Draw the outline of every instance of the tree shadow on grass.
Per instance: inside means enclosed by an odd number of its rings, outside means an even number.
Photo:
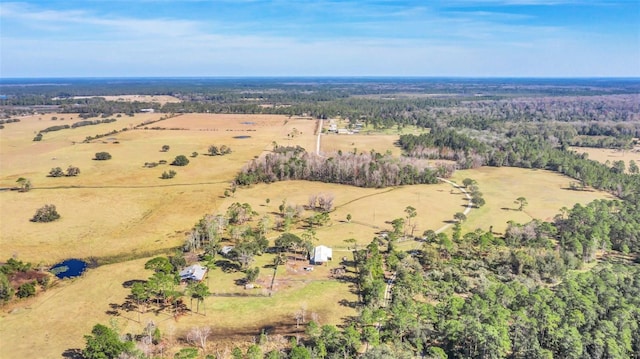
[[[136,279],[132,280],[129,280],[122,283],[122,286],[125,288],[131,288],[134,284],[139,283],[144,284],[148,281],[144,280],[141,280]]]
[[[339,304],[345,307],[354,308],[358,308],[356,307],[360,304],[359,303],[358,301],[351,301],[344,299],[343,299],[339,301]]]
[[[215,262],[215,265],[220,268],[226,273],[237,272],[241,270],[240,265],[234,262],[227,260],[219,260]]]
[[[119,310],[121,309],[121,305],[116,303],[110,303],[109,305],[110,309],[105,312],[107,315],[114,316],[120,316],[120,314]]]
[[[64,358],[73,359],[83,359],[84,357],[82,354],[82,350],[77,348],[73,348],[71,349],[67,349],[62,353],[62,357]]]

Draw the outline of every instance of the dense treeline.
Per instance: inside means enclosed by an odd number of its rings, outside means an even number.
[[[446,130],[434,129],[429,134],[413,135],[402,135],[399,140],[399,144],[409,156],[432,158],[439,158],[456,160],[459,168],[473,168],[481,165],[547,169],[561,173],[578,180],[582,187],[591,186],[595,188],[611,192],[621,198],[630,199],[640,194],[640,176],[626,174],[617,167],[609,167],[604,164],[589,160],[584,156],[568,150],[563,147],[558,147],[541,136],[518,136],[507,140],[487,141],[487,144],[453,130]]]
[[[294,77],[290,78],[125,78],[99,79],[3,79],[0,83],[0,88],[7,97],[4,101],[32,96],[59,97],[142,94],[147,95],[164,95],[199,94],[211,96],[215,94],[223,97],[240,96],[251,98],[270,95],[275,96],[308,94],[310,92],[346,92],[356,95],[400,94],[398,95],[431,93],[437,95],[462,94],[473,96],[488,95],[522,96],[546,94],[555,96],[570,95],[587,95],[637,93],[640,87],[636,79],[517,79],[413,78],[346,78]]]
[[[640,106],[636,98],[640,85],[634,80],[615,79],[605,81],[595,80],[438,79],[201,79],[197,81],[186,79],[123,79],[118,81],[98,80],[85,80],[53,81],[44,85],[25,80],[28,86],[11,85],[3,87],[8,98],[0,100],[5,117],[32,107],[34,111],[52,111],[77,113],[84,118],[122,113],[133,115],[145,107],[168,113],[222,113],[255,114],[261,113],[328,118],[338,117],[361,122],[374,129],[401,128],[407,126],[453,128],[478,131],[483,136],[501,136],[510,138],[544,132],[562,144],[627,149],[632,147],[633,138],[640,138]],[[75,96],[106,95],[121,95],[126,94],[173,95],[183,102],[162,104],[152,103],[107,101],[102,98],[71,98]],[[102,86],[95,86],[102,81],[108,81]]]
[[[593,260],[597,250],[605,250],[612,249],[619,252],[640,254],[640,211],[638,211],[637,203],[629,201],[617,201],[597,200],[585,205],[577,204],[565,214],[557,216],[554,223],[557,231],[560,244],[566,249],[572,251],[586,262]]]
[[[283,147],[274,152],[253,160],[243,168],[234,181],[240,185],[247,185],[262,182],[268,183],[276,181],[291,180],[306,180],[353,185],[360,187],[382,187],[412,184],[438,183],[437,177],[449,177],[453,171],[453,166],[441,165],[432,168],[427,161],[408,158],[395,158],[372,151],[368,153],[336,153],[326,157],[308,153],[301,148]]]
[[[92,121],[88,120],[80,121],[76,122],[71,125],[71,128],[93,125],[104,124],[109,123],[116,122],[116,119],[112,118],[111,119],[95,120]]]
[[[414,353],[442,353],[454,358],[637,358],[640,351],[640,337],[634,334],[640,330],[640,270],[636,267],[606,265],[589,272],[567,276],[553,291],[543,286],[529,287],[516,281],[505,283],[491,283],[479,288],[466,299],[454,294],[439,299],[435,305],[413,299],[421,292],[421,278],[407,260],[404,269],[400,270],[391,308],[387,313],[383,327],[383,340],[394,344],[394,349],[408,357]]]

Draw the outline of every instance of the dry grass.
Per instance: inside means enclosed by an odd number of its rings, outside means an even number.
[[[0,336],[1,340],[0,358],[32,358],[36,357],[49,358],[62,357],[64,350],[84,347],[83,335],[90,333],[92,326],[98,323],[108,324],[111,317],[106,313],[110,308],[109,303],[121,303],[130,291],[122,285],[125,281],[135,279],[145,279],[151,274],[144,269],[144,259],[100,267],[86,272],[82,277],[76,279],[60,281],[52,288],[35,298],[30,299],[2,312],[0,319]],[[118,320],[123,331],[139,330],[137,324],[127,320]]]
[[[390,223],[393,219],[406,217],[405,208],[410,205],[416,209],[417,217],[411,220],[416,224],[414,234],[419,234],[428,229],[437,229],[451,219],[454,213],[463,210],[464,199],[456,192],[451,194],[451,186],[447,184],[406,186],[395,188],[373,189],[304,181],[287,181],[267,185],[263,184],[239,190],[233,198],[226,198],[220,206],[225,209],[233,202],[249,203],[259,214],[257,218],[265,214],[272,216],[274,222],[279,216],[277,207],[285,200],[287,204],[298,205],[306,205],[311,194],[331,194],[334,198],[334,209],[331,213],[331,221],[328,225],[314,228],[320,243],[339,248],[346,248],[345,239],[354,238],[361,244],[368,244],[381,230],[393,230]],[[306,210],[301,218],[306,218],[314,213]],[[346,218],[349,213],[352,217],[352,223],[347,223]],[[271,232],[270,237],[277,237],[279,232]],[[298,228],[294,232],[301,233],[304,229]],[[270,198],[270,204],[266,204],[266,198]]]
[[[33,131],[66,121],[40,120],[36,117],[28,118],[2,131],[0,162],[2,166],[1,187],[13,187],[18,177],[26,177],[31,179],[35,189],[27,193],[0,191],[0,216],[2,224],[0,259],[15,255],[24,260],[51,263],[67,257],[109,256],[120,253],[172,247],[180,244],[183,239],[182,232],[188,230],[203,214],[218,211],[221,196],[238,170],[248,161],[271,147],[272,141],[300,144],[316,143],[313,134],[315,121],[290,119],[280,116],[273,124],[273,117],[264,120],[269,126],[259,126],[261,131],[251,132],[251,139],[234,139],[237,129],[247,127],[239,123],[244,117],[234,117],[211,115],[189,117],[185,115],[168,120],[183,124],[211,119],[217,131],[185,131],[131,130],[115,135],[119,143],[97,141],[89,144],[72,144],[91,134],[108,132],[114,124],[104,124],[48,133],[42,142],[32,142]],[[47,203],[55,204],[62,217],[58,222],[44,224],[28,222],[36,209]],[[144,162],[172,161],[179,153],[189,156],[193,151],[201,154],[184,167],[161,165],[152,169],[143,167]],[[68,178],[51,178],[46,176],[53,166],[65,169],[69,164],[81,168],[81,176]],[[233,151],[230,155],[214,157],[203,155],[211,144],[230,146]],[[159,113],[126,118],[135,124],[159,117]],[[114,157],[107,161],[92,160],[95,152],[107,151]],[[160,180],[161,172],[174,169],[179,174],[172,180]],[[292,139],[286,135],[294,128],[303,133]],[[171,147],[168,152],[159,152],[165,143]],[[249,117],[258,124],[261,118]]]
[[[322,151],[326,153],[336,152],[340,151],[345,152],[353,152],[354,150],[358,153],[363,152],[368,152],[373,149],[381,153],[383,153],[390,150],[393,155],[400,155],[401,149],[393,144],[397,140],[397,136],[381,135],[348,135],[328,134],[322,136]]]
[[[638,166],[640,166],[640,146],[636,146],[633,150],[626,150],[624,151],[616,149],[608,149],[584,147],[571,147],[570,149],[580,154],[585,153],[587,154],[589,159],[605,164],[608,160],[611,163],[622,160],[625,164],[627,171],[631,160],[635,161]]]
[[[48,126],[69,123],[33,115],[0,131],[0,187],[12,187],[18,177],[30,177],[36,188],[30,192],[0,191],[0,260],[14,255],[23,260],[51,264],[61,259],[75,257],[130,255],[180,245],[187,230],[204,214],[223,212],[233,202],[248,202],[261,215],[268,214],[275,220],[280,202],[306,206],[310,194],[329,193],[336,197],[330,225],[317,229],[318,242],[335,247],[334,262],[310,272],[301,271],[302,261],[280,267],[274,297],[262,296],[273,271],[265,267],[271,259],[270,255],[257,257],[254,266],[261,266],[260,288],[247,291],[261,296],[237,298],[222,295],[248,292],[235,284],[241,273],[223,274],[219,269],[210,274],[209,285],[215,295],[206,300],[207,316],[187,315],[176,322],[170,315],[146,313],[139,324],[136,312],[122,312],[118,320],[124,332],[138,333],[149,318],[159,324],[163,332],[175,338],[194,326],[212,325],[214,332],[213,341],[236,336],[243,339],[258,334],[264,326],[275,325],[280,332],[295,331],[293,314],[304,305],[309,316],[316,312],[321,323],[340,323],[346,317],[355,315],[355,310],[339,303],[357,300],[349,284],[329,279],[329,269],[339,265],[339,258],[349,254],[344,239],[354,238],[361,244],[369,243],[378,231],[392,229],[388,221],[406,216],[404,209],[410,205],[417,210],[415,234],[440,227],[456,213],[463,211],[464,198],[445,184],[382,189],[367,189],[304,181],[283,182],[238,189],[233,198],[221,196],[232,178],[247,161],[271,149],[274,141],[279,145],[300,145],[311,151],[315,149],[315,120],[279,116],[227,115],[184,115],[150,125],[187,130],[131,130],[114,135],[119,143],[106,139],[87,144],[73,144],[89,136],[159,118],[159,113],[120,118],[115,123],[84,127],[45,134],[43,142],[31,142],[35,132]],[[123,303],[129,291],[121,285],[127,280],[148,278],[143,259],[103,266],[89,271],[81,278],[64,282],[36,298],[15,304],[0,317],[1,357],[59,357],[65,349],[84,347],[83,337],[96,322],[108,323],[109,303]],[[509,219],[525,222],[532,218],[549,219],[562,207],[606,197],[603,193],[568,191],[570,179],[550,172],[507,168],[484,168],[458,172],[454,178],[460,183],[464,177],[476,178],[487,202],[486,206],[469,214],[465,229],[494,225],[494,231],[503,231]],[[393,143],[397,137],[381,135],[325,135],[322,151],[341,149],[400,153]],[[46,203],[56,204],[62,217],[59,221],[45,224],[28,222],[36,209]],[[151,169],[142,167],[145,162],[172,161],[179,154],[189,155],[194,151],[200,153],[187,167],[159,166]],[[52,167],[74,165],[81,169],[81,176],[70,178],[47,178],[47,174]],[[212,157],[204,155],[210,144],[231,146],[233,152],[226,156]],[[530,203],[524,212],[501,209],[514,209],[513,199],[525,196]],[[110,161],[93,161],[92,156],[101,150],[114,155]],[[160,180],[159,175],[170,168],[179,172],[173,180]],[[159,152],[164,144],[171,146],[169,152]],[[280,233],[272,230],[267,237],[276,238]],[[353,215],[352,223],[346,223],[347,213]],[[246,139],[238,139],[234,136],[252,136]]]
[[[534,218],[549,221],[565,206],[569,208],[576,203],[586,204],[596,199],[613,198],[608,194],[596,191],[575,191],[568,189],[572,179],[553,172],[541,170],[531,170],[516,168],[506,168],[484,167],[479,169],[460,171],[455,172],[453,180],[460,184],[464,178],[471,178],[477,181],[486,203],[482,208],[472,210],[463,226],[463,230],[473,230],[477,228],[488,230],[489,226],[493,226],[495,232],[503,233],[506,228],[508,221],[512,220],[518,223],[525,223]],[[518,205],[514,203],[515,199],[521,196],[527,198],[528,204],[523,211],[517,211]]]
[[[187,314],[175,319],[169,310],[157,313],[151,310],[141,314],[136,311],[119,310],[117,317],[106,313],[112,309],[111,304],[122,305],[131,291],[123,285],[126,281],[147,279],[152,272],[142,269],[147,258],[90,269],[80,278],[55,282],[55,286],[38,296],[5,309],[0,318],[0,336],[3,344],[0,356],[4,358],[58,357],[66,350],[85,347],[83,337],[97,323],[109,324],[111,320],[115,319],[122,333],[141,333],[147,322],[154,321],[165,335],[175,340],[182,337],[192,327],[210,326],[213,331],[211,343],[246,342],[266,328],[273,334],[283,334],[304,330],[295,326],[294,314],[304,308],[307,321],[314,317],[322,324],[340,324],[348,317],[356,315],[355,309],[345,306],[343,301],[352,302],[358,300],[349,283],[330,279],[330,269],[339,263],[319,266],[312,272],[302,271],[303,262],[291,262],[280,267],[276,279],[276,292],[268,297],[266,288],[270,282],[273,271],[263,266],[271,259],[266,256],[260,257],[254,265],[260,266],[262,272],[258,282],[264,287],[247,291],[233,282],[242,277],[242,273],[225,274],[219,269],[213,269],[206,281],[213,295],[206,299],[200,314]],[[190,307],[190,299],[184,298],[185,303]]]

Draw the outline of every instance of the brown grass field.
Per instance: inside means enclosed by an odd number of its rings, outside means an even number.
[[[611,163],[621,160],[625,162],[626,169],[628,172],[628,167],[631,160],[635,161],[638,166],[640,166],[640,146],[636,146],[633,150],[625,150],[596,148],[584,147],[571,147],[570,149],[580,154],[587,153],[589,159],[602,163],[606,163],[608,161]]]
[[[464,178],[470,178],[476,180],[486,202],[485,206],[471,211],[468,216],[468,220],[463,224],[463,231],[474,231],[477,227],[487,231],[493,225],[494,232],[503,233],[506,228],[508,221],[512,220],[518,223],[526,223],[533,219],[551,221],[563,206],[570,208],[576,203],[586,204],[596,199],[613,198],[610,194],[596,191],[575,191],[569,189],[569,184],[574,180],[559,174],[543,170],[531,170],[516,168],[500,168],[484,167],[479,169],[460,171],[455,173],[452,179],[461,184]],[[528,204],[523,211],[518,211],[518,205],[514,203],[515,199],[522,196],[527,199]]]
[[[30,178],[35,188],[27,193],[0,191],[2,227],[0,259],[15,255],[24,260],[51,264],[68,257],[108,256],[137,250],[141,251],[179,245],[184,240],[180,233],[187,230],[203,215],[217,210],[221,196],[239,169],[252,158],[271,148],[271,142],[315,144],[314,130],[315,121],[271,117],[263,120],[269,125],[256,132],[245,132],[247,126],[239,122],[256,119],[250,116],[224,116],[208,115],[211,120],[209,129],[218,131],[131,130],[114,135],[119,144],[98,140],[88,144],[74,143],[91,134],[109,132],[117,122],[47,133],[42,142],[32,142],[33,132],[61,121],[40,121],[37,117],[27,118],[1,132],[2,140],[0,187],[13,187],[20,176]],[[55,203],[62,218],[54,223],[43,224],[28,222],[36,209],[47,203]],[[153,168],[143,168],[144,162],[171,161],[180,153],[189,156],[193,152],[201,153],[186,167],[163,165]],[[82,171],[78,177],[46,177],[52,167],[65,168],[70,165],[78,166]],[[213,157],[205,155],[209,144],[226,145],[232,148],[232,153],[226,156]],[[202,122],[202,115],[186,115],[167,120],[176,122],[180,118],[182,128]],[[114,158],[108,161],[92,161],[95,152],[108,151]],[[159,179],[162,172],[173,168],[178,174],[171,180]],[[160,118],[158,114],[148,114],[131,120],[134,124],[153,118]],[[286,136],[296,127],[302,134],[292,140]],[[232,137],[249,133],[252,138],[238,139]],[[164,143],[171,147],[168,152],[159,152]]]
[[[338,324],[357,313],[340,302],[355,302],[356,296],[348,283],[329,278],[329,269],[340,265],[341,256],[351,256],[343,240],[353,238],[360,244],[367,244],[382,230],[391,230],[390,220],[406,216],[404,208],[414,206],[418,215],[414,220],[416,236],[428,229],[438,229],[457,212],[464,211],[465,198],[447,184],[408,186],[399,188],[371,189],[302,181],[261,184],[239,189],[231,198],[222,196],[235,174],[249,160],[271,150],[274,141],[279,145],[300,145],[312,152],[316,148],[316,120],[283,116],[187,114],[151,124],[167,130],[131,130],[87,143],[80,143],[85,137],[134,126],[142,122],[160,118],[161,114],[122,116],[116,122],[46,133],[41,143],[31,141],[37,131],[49,126],[71,123],[71,116],[58,114],[66,120],[51,121],[49,115],[26,117],[0,131],[0,189],[13,187],[18,177],[29,177],[35,186],[31,192],[0,191],[0,261],[15,255],[19,259],[49,266],[65,258],[119,257],[122,261],[88,270],[81,278],[55,282],[54,287],[34,298],[10,304],[0,311],[0,358],[60,357],[65,350],[84,347],[83,337],[95,323],[109,324],[110,304],[122,304],[130,290],[122,286],[125,281],[148,278],[149,273],[142,268],[147,258],[136,259],[151,251],[173,248],[183,243],[185,234],[204,214],[224,212],[232,202],[248,203],[259,213],[254,222],[266,213],[276,221],[279,203],[306,205],[310,194],[326,193],[333,195],[335,207],[329,225],[316,229],[317,242],[335,247],[334,261],[311,272],[302,271],[303,260],[279,267],[274,296],[264,296],[273,271],[265,266],[273,257],[264,254],[252,265],[261,267],[260,288],[246,291],[233,282],[243,277],[242,273],[224,273],[217,269],[210,273],[208,285],[214,295],[206,300],[207,315],[190,314],[176,319],[165,313],[145,313],[138,324],[138,313],[122,311],[116,319],[124,332],[140,333],[147,320],[154,320],[163,332],[175,340],[192,327],[210,325],[213,329],[212,342],[226,343],[244,341],[259,334],[261,328],[272,326],[275,334],[296,333],[293,314],[303,306],[309,315],[315,313],[320,322]],[[496,232],[503,231],[508,220],[526,222],[532,218],[551,219],[561,207],[607,197],[604,193],[567,191],[571,179],[550,172],[508,168],[483,168],[455,173],[454,179],[459,183],[466,177],[476,179],[488,204],[469,213],[464,230],[493,226]],[[400,153],[393,144],[398,135],[322,135],[322,151],[352,150]],[[29,221],[36,209],[47,203],[54,203],[63,218],[53,223],[33,223]],[[77,177],[50,178],[46,176],[53,166],[65,169],[69,164],[79,167],[82,173]],[[184,167],[164,165],[144,169],[144,162],[171,161],[179,154],[187,155],[192,163]],[[233,152],[225,156],[212,157],[205,154],[210,144],[230,146]],[[520,195],[530,201],[524,212],[516,211],[513,202]],[[114,156],[110,161],[93,161],[93,154],[105,150]],[[174,168],[178,175],[169,181],[160,179],[161,172]],[[273,240],[281,233],[274,230],[266,235]],[[164,144],[171,146],[168,152],[159,151]],[[302,234],[301,223],[293,232]],[[353,216],[351,223],[346,222],[347,213]],[[189,157],[193,151],[200,154],[194,158]],[[255,296],[233,297],[247,293]]]

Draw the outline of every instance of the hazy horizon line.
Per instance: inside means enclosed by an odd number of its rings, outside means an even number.
[[[9,80],[37,80],[41,79],[52,80],[71,80],[128,79],[530,79],[534,80],[577,79],[608,79],[631,80],[640,80],[640,76],[467,76],[445,75],[440,76],[422,75],[247,75],[199,76],[194,76],[188,75],[186,76],[47,76],[27,77],[23,76],[7,77],[0,77],[0,83]]]

